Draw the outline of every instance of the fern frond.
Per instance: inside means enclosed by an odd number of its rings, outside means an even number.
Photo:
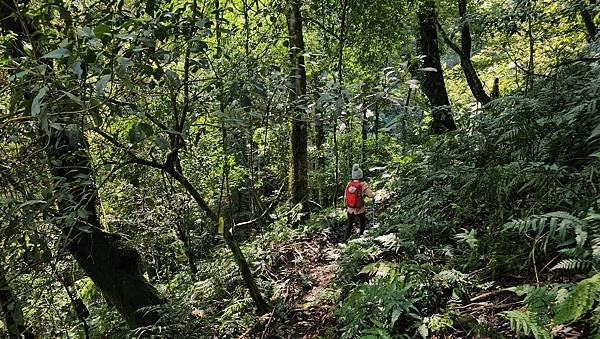
[[[507,320],[508,318],[511,329],[517,332],[521,332],[525,335],[533,335],[537,339],[550,339],[551,337],[549,333],[539,322],[536,316],[532,312],[526,311],[522,311],[514,310],[512,311],[506,311],[501,313]]]
[[[573,321],[578,319],[593,307],[595,302],[600,300],[600,273],[597,274],[587,279],[580,281],[559,306],[557,313],[554,317],[554,321],[557,323],[564,323]]]
[[[571,271],[585,271],[590,269],[592,265],[592,263],[591,262],[586,260],[580,259],[568,258],[570,259],[565,259],[561,261],[550,269],[553,270],[557,270],[561,269]]]
[[[578,247],[582,247],[586,243],[588,236],[586,229],[587,225],[586,221],[580,219],[566,212],[560,211],[539,215],[533,215],[527,218],[513,221],[504,224],[504,231],[516,231],[523,234],[535,234],[535,238],[539,240],[543,238],[543,245],[544,251],[550,240],[555,240],[561,242],[566,240],[571,234],[575,234],[575,240]]]
[[[538,319],[542,318],[547,319],[546,312],[549,307],[552,303],[556,297],[556,293],[547,287],[535,287],[528,292],[527,296],[524,300],[525,305],[527,306],[527,310],[533,313],[538,316]]]

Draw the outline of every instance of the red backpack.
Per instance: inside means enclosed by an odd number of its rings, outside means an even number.
[[[360,208],[364,206],[362,187],[362,182],[358,181],[351,180],[347,185],[345,191],[345,199],[346,207],[356,208]]]

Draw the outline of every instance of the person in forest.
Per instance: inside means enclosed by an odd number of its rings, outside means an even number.
[[[347,213],[347,223],[344,235],[344,241],[346,242],[350,236],[355,219],[358,217],[359,221],[359,234],[362,235],[366,225],[366,205],[364,199],[365,195],[371,198],[375,198],[375,194],[369,188],[368,184],[363,179],[363,172],[357,163],[352,166],[352,172],[351,174],[352,178],[348,183],[345,190],[345,202]]]

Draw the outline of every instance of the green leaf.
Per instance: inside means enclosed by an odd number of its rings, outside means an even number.
[[[74,102],[80,106],[83,106],[83,103],[80,98],[71,93],[67,91],[60,91],[62,92],[70,99]]]
[[[163,150],[167,150],[169,146],[169,144],[168,140],[164,137],[160,135],[156,135],[155,138],[155,142],[158,147]]]
[[[47,134],[50,135],[49,126],[49,122],[48,117],[45,111],[43,112],[41,112],[38,117],[40,124],[41,129]]]
[[[47,203],[46,201],[42,200],[29,200],[17,206],[17,209],[20,209],[24,207],[36,204],[43,204]]]
[[[48,90],[48,86],[45,86],[39,90],[37,94],[34,98],[32,102],[31,111],[31,116],[35,116],[39,115],[41,107],[41,99],[44,97]]]
[[[587,279],[580,281],[560,305],[557,313],[554,318],[555,322],[559,324],[573,321],[578,319],[592,308],[595,303],[600,300],[600,273],[597,274]]]
[[[118,66],[118,70],[119,74],[124,75],[126,75],[125,74],[127,70],[133,63],[129,58],[122,57],[118,57],[117,60]]]
[[[142,123],[137,123],[129,130],[128,135],[129,141],[133,144],[135,144],[142,141],[146,139],[153,134],[153,130],[151,126],[149,124],[141,122]]]
[[[51,59],[59,59],[69,57],[71,54],[69,50],[65,48],[58,48],[42,56],[42,58]]]
[[[82,133],[80,128],[79,125],[75,124],[70,124],[66,126],[64,130],[70,144],[74,147],[75,147],[79,146],[82,142]]]
[[[103,96],[106,85],[107,85],[111,78],[111,75],[109,74],[105,74],[107,75],[104,75],[97,81],[96,86],[96,92],[97,96]]]
[[[71,66],[71,70],[78,80],[80,80],[83,73],[83,71],[81,67],[81,59],[78,58]]]
[[[92,39],[95,38],[94,32],[92,31],[90,27],[85,26],[83,27],[78,29],[77,34],[78,36]]]
[[[79,218],[86,220],[90,216],[90,212],[83,208],[81,208],[77,210],[77,215],[78,213]]]
[[[100,24],[94,28],[94,33],[96,37],[100,37],[106,34],[106,35],[110,35],[112,31],[111,27],[105,24]]]

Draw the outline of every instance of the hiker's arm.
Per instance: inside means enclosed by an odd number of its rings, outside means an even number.
[[[364,183],[364,192],[368,197],[373,198],[375,197],[375,193],[369,188],[367,183]]]

